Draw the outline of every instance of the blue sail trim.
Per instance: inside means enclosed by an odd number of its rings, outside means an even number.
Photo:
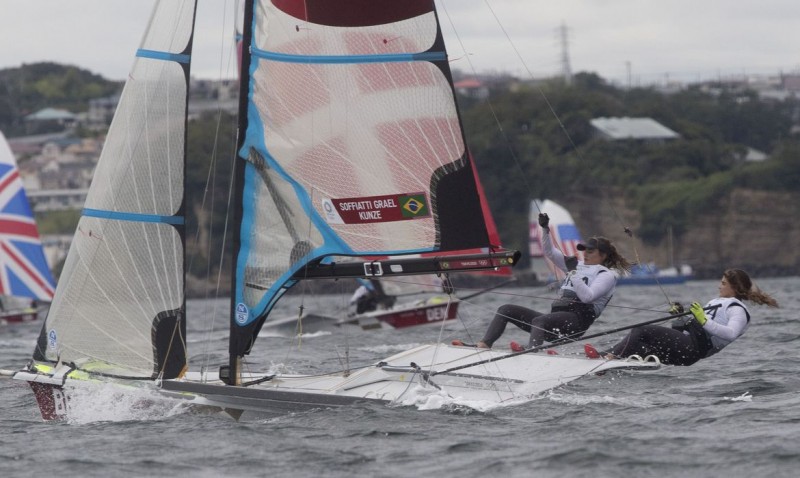
[[[433,252],[435,249],[399,251],[360,251],[356,253],[327,223],[317,212],[307,191],[292,177],[288,174],[267,150],[264,135],[264,125],[252,100],[252,86],[251,82],[248,103],[248,124],[244,142],[238,154],[243,158],[247,158],[251,148],[259,152],[272,169],[294,189],[297,199],[310,219],[311,223],[322,236],[323,244],[311,251],[277,279],[264,294],[258,304],[237,315],[235,323],[240,326],[247,326],[271,310],[277,301],[293,282],[292,276],[312,259],[337,255],[348,256],[385,255],[389,254]],[[408,62],[423,61],[430,62],[448,60],[445,51],[401,54],[321,56],[315,56],[284,54],[257,49],[251,45],[251,57],[280,62],[314,64],[346,64]],[[236,267],[238,277],[243,277],[252,245],[249,238],[253,225],[253,219],[257,205],[252,201],[244,200],[243,204],[239,254]],[[253,198],[256,186],[262,180],[249,161],[245,166],[243,192],[243,198]],[[235,294],[237,304],[244,306],[244,290],[245,284],[241,281],[236,281]],[[251,78],[258,67],[258,61],[251,61],[249,69]]]
[[[163,223],[177,225],[184,225],[184,216],[166,216],[146,214],[122,212],[84,208],[82,211],[82,216],[125,221],[151,223]]]
[[[432,52],[401,54],[365,55],[314,56],[286,54],[261,50],[253,48],[250,55],[269,60],[290,63],[336,64],[375,63],[426,61],[430,62],[437,61],[444,61],[448,58],[444,52]]]
[[[180,63],[187,64],[190,62],[190,55],[158,51],[143,49],[138,49],[136,53],[136,57],[145,58],[168,61],[172,61]]]
[[[433,252],[433,249],[398,251],[361,251],[357,253],[330,227],[313,206],[312,199],[309,194],[297,180],[287,173],[284,169],[267,150],[263,136],[264,126],[258,115],[251,115],[245,143],[239,151],[240,157],[248,157],[250,148],[257,150],[268,164],[270,169],[292,186],[296,197],[314,227],[322,236],[323,244],[311,251],[277,279],[266,292],[258,304],[248,310],[246,318],[243,316],[235,322],[242,327],[251,323],[258,317],[269,311],[285,289],[292,276],[310,260],[321,257],[334,255],[351,256],[377,255],[411,253]],[[250,232],[253,227],[253,218],[259,205],[244,199],[240,241],[240,251],[237,262],[237,275],[242,278],[252,246],[250,240]],[[256,186],[261,182],[261,178],[249,161],[245,168],[243,191],[243,198],[255,198]],[[237,303],[244,304],[244,283],[237,281],[235,293]]]
[[[293,275],[312,259],[335,254],[357,255],[327,224],[317,212],[308,193],[274,158],[267,150],[264,135],[265,128],[252,100],[252,85],[251,83],[248,104],[248,124],[244,143],[239,151],[239,156],[247,158],[251,148],[259,152],[272,170],[293,187],[296,197],[312,224],[323,237],[323,245],[311,251],[277,279],[265,293],[259,303],[247,311],[247,317],[237,317],[237,325],[246,326],[271,309],[290,283]],[[252,245],[249,239],[256,207],[253,201],[244,200],[242,206],[242,216],[239,253],[236,266],[238,277],[244,277],[244,272]],[[243,192],[243,198],[254,198],[255,188],[262,180],[249,161],[245,166]],[[234,293],[238,304],[244,304],[244,283],[237,281]],[[250,77],[252,77],[258,65],[257,60],[250,63]]]
[[[247,325],[273,307],[275,303],[285,290],[286,285],[294,274],[313,258],[337,253],[355,255],[354,251],[329,227],[324,222],[314,208],[310,197],[303,187],[293,178],[287,174],[271,155],[265,154],[265,148],[257,148],[273,170],[293,187],[297,198],[314,225],[323,237],[323,245],[311,251],[277,279],[267,291],[257,305],[249,310],[246,320],[237,320],[237,324],[242,326]],[[258,206],[254,201],[243,201],[242,231],[249,232],[241,234],[240,245],[240,252],[237,263],[238,276],[242,277],[251,248],[250,235],[253,225],[252,219]],[[243,197],[248,198],[254,197],[255,187],[262,180],[250,162],[246,164]],[[244,303],[244,285],[241,281],[236,283],[236,291],[237,303]],[[246,157],[246,151],[251,146],[245,145],[240,154]]]
[[[258,304],[247,310],[247,314],[236,321],[238,326],[246,326],[270,310],[287,289],[295,273],[307,264],[310,260],[325,256],[353,256],[386,255],[388,251],[361,251],[357,253],[338,236],[317,212],[310,197],[304,188],[281,168],[270,155],[266,153],[265,158],[272,169],[293,186],[297,198],[310,218],[312,223],[323,238],[323,245],[312,250],[276,280],[267,290]],[[245,175],[243,197],[248,198],[254,197],[255,187],[261,182],[261,178],[249,161],[245,168]],[[242,278],[251,247],[250,234],[241,234],[240,251],[237,263],[238,276]],[[243,201],[242,231],[252,231],[254,214],[259,205],[255,201]],[[424,249],[389,251],[393,254],[410,254],[434,252],[435,248],[424,248]],[[235,294],[239,304],[244,304],[244,283],[237,281]],[[242,149],[239,154],[246,155],[246,149]],[[323,263],[331,260],[323,259]]]

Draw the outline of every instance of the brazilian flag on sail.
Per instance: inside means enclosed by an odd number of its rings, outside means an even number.
[[[404,218],[416,218],[429,216],[429,209],[426,196],[424,193],[419,194],[415,194],[399,196],[398,200],[401,212]]]

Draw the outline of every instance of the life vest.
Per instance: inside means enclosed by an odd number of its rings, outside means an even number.
[[[747,323],[737,338],[745,333],[748,327],[751,318],[746,306],[740,300],[733,298],[718,298],[710,301],[706,304],[706,307],[714,306],[719,304],[719,307],[706,313],[707,318],[722,325],[727,325],[729,321],[727,312],[730,307],[741,307],[745,311]],[[734,340],[728,340],[711,334],[704,330],[708,343],[708,349],[705,355],[705,359],[717,353],[732,342]]]
[[[601,314],[607,304],[611,299],[616,288],[614,287],[604,295],[597,298],[590,304],[585,304],[581,302],[576,293],[573,281],[580,280],[589,287],[599,275],[604,273],[613,274],[608,268],[602,265],[586,265],[582,261],[578,263],[575,273],[567,276],[562,284],[560,291],[559,298],[553,305],[553,311],[567,304],[571,304],[571,310],[579,310],[583,313],[590,313],[596,318]]]

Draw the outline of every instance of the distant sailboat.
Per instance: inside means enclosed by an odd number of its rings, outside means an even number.
[[[577,244],[581,241],[580,233],[571,215],[567,209],[552,200],[532,200],[529,218],[529,254],[531,262],[531,270],[535,273],[538,280],[551,283],[562,279],[556,275],[561,272],[551,264],[544,256],[542,244],[542,232],[538,222],[539,213],[547,213],[550,218],[550,230],[555,245],[566,255],[578,256]],[[683,264],[678,267],[674,266],[673,259],[672,229],[668,228],[668,249],[670,257],[670,267],[662,269],[658,268],[655,263],[634,264],[630,273],[619,276],[617,285],[634,285],[679,284],[693,278],[691,266]]]
[[[642,264],[637,264],[632,267],[630,274],[621,277],[617,280],[619,285],[656,285],[681,284],[693,278],[693,271],[691,266],[687,264],[675,265],[674,258],[673,232],[671,225],[667,230],[667,247],[669,258],[669,267],[665,268],[660,268],[653,262]]]
[[[550,232],[555,246],[566,256],[578,256],[577,246],[581,240],[579,231],[569,211],[558,203],[549,199],[544,200],[533,200],[530,205],[529,224],[529,255],[531,262],[531,269],[536,276],[537,280],[549,283],[559,281],[563,278],[556,275],[562,273],[545,257],[542,242],[542,230],[538,223],[538,217],[540,213],[547,213],[550,219]]]
[[[22,183],[16,161],[4,135],[0,131],[0,323],[26,322],[36,319],[39,309],[38,304],[51,302],[55,289],[55,283],[45,256],[35,220]]]
[[[51,308],[29,365],[9,376],[30,383],[45,420],[69,414],[69,385],[100,383],[149,390],[167,400],[226,411],[236,418],[244,413],[339,406],[365,401],[400,402],[415,386],[466,400],[513,403],[587,375],[613,369],[654,369],[655,363],[530,354],[514,354],[434,343],[420,345],[351,370],[349,366],[322,374],[304,375],[259,369],[245,362],[275,304],[289,288],[301,281],[325,278],[378,278],[488,270],[516,265],[519,252],[495,249],[489,236],[456,104],[444,43],[433,0],[251,0],[245,3],[240,111],[240,147],[235,161],[233,267],[227,363],[190,370],[186,322],[196,319],[186,313],[184,287],[184,213],[187,206],[183,184],[187,95],[195,2],[158,1],[121,98]],[[449,255],[474,248],[487,252]]]

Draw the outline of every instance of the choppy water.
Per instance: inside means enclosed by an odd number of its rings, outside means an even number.
[[[794,477],[800,468],[800,362],[797,351],[800,278],[757,280],[758,284],[777,298],[783,308],[750,307],[754,320],[746,335],[720,354],[690,367],[665,367],[656,372],[611,374],[587,377],[524,404],[477,411],[420,396],[418,405],[395,407],[370,404],[338,409],[323,409],[243,423],[221,415],[197,415],[167,404],[142,407],[139,399],[97,392],[82,399],[76,418],[66,423],[42,423],[29,387],[0,379],[0,475],[5,477],[50,476],[235,476],[410,476],[663,477],[667,476]],[[282,363],[299,372],[334,369],[347,355],[354,367],[419,343],[480,335],[496,307],[508,301],[546,310],[552,294],[542,289],[506,289],[510,294],[527,294],[528,298],[492,293],[461,309],[464,323],[394,331],[344,332],[306,336],[299,345],[281,337],[261,336],[257,345],[261,354],[252,359],[253,366]],[[612,304],[590,333],[656,318],[659,314],[635,309],[664,308],[665,298],[658,287],[620,287]],[[0,327],[0,368],[17,369],[29,358],[40,324]],[[194,363],[211,356],[215,367],[226,356],[225,324],[220,318],[214,332],[200,334],[190,345]],[[698,281],[665,289],[674,301],[708,300],[716,294],[717,281]],[[327,297],[324,302],[306,300],[305,306],[340,307],[344,298]],[[210,317],[214,302],[190,302],[190,313],[199,311]],[[521,331],[509,329],[498,345],[525,338]],[[223,316],[226,305],[221,302],[217,315]],[[579,351],[574,347],[562,349],[561,354]],[[614,339],[594,340],[600,346]],[[211,338],[208,349],[200,339]]]

